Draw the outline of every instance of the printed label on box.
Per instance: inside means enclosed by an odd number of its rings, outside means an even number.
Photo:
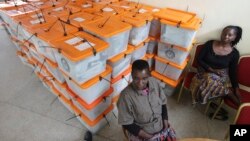
[[[108,7],[101,9],[105,12],[109,12],[113,11],[113,9]]]
[[[44,21],[43,17],[42,19],[31,20],[30,23],[34,25],[35,24],[37,24],[41,22],[45,22]]]
[[[52,10],[57,12],[60,11],[61,11],[65,8],[62,7],[59,7],[54,9]]]
[[[140,9],[139,12],[140,13],[144,13],[148,11],[144,9]]]
[[[129,9],[131,7],[127,6],[121,6],[122,8]]]
[[[86,20],[80,17],[78,17],[73,19],[78,22],[82,22]]]
[[[79,37],[74,37],[74,38],[67,40],[64,42],[70,45],[73,45],[78,43],[83,40],[84,39],[82,39]]]
[[[80,51],[82,51],[94,46],[95,46],[95,44],[90,42],[85,42],[81,44],[80,44],[74,47]]]
[[[90,4],[86,4],[82,5],[83,8],[87,8],[93,6]]]

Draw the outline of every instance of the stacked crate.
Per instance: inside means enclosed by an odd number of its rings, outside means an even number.
[[[173,87],[176,87],[178,83],[182,80],[183,76],[183,71],[186,66],[189,59],[189,54],[192,47],[196,32],[199,28],[201,23],[201,19],[200,19],[193,13],[178,10],[174,9],[166,8],[167,9],[162,9],[158,12],[154,13],[154,17],[158,19],[161,24],[160,39],[158,43],[157,54],[154,58],[155,58],[155,68],[153,72],[152,70],[152,75],[162,81]]]
[[[178,27],[174,26],[169,30],[169,22],[173,22],[173,17],[168,18],[171,12],[175,12],[189,15],[191,13],[186,13],[170,9],[160,9],[150,6],[128,1],[110,0],[99,0],[94,2],[90,0],[79,0],[75,1],[59,0],[54,2],[47,0],[39,0],[18,5],[11,3],[1,3],[1,16],[6,23],[10,35],[17,48],[17,54],[24,64],[30,66],[43,83],[43,85],[56,95],[65,107],[75,114],[77,119],[92,132],[95,133],[103,127],[112,116],[113,105],[119,97],[120,93],[131,81],[131,64],[138,59],[144,59],[148,61],[154,77],[164,81],[171,86],[175,87],[181,77],[180,76],[187,62],[187,57],[191,47],[191,42],[178,42],[182,39],[175,39],[180,35],[184,38],[182,34],[189,31],[184,30],[179,33],[177,37],[173,36],[178,29],[186,28],[200,20],[194,16],[191,18],[177,19]],[[193,40],[194,34],[190,37],[188,33],[188,41]],[[172,35],[175,40],[171,40]]]

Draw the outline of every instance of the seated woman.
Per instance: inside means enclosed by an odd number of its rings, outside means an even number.
[[[132,83],[127,86],[122,92],[117,104],[118,110],[118,123],[122,125],[128,132],[129,141],[142,141],[146,140],[155,141],[164,141],[171,137],[175,140],[175,135],[174,131],[169,128],[168,117],[166,102],[167,98],[162,89],[154,78],[150,76],[149,66],[146,60],[136,60],[132,65],[132,76],[133,80]]]
[[[197,103],[206,104],[208,100],[219,97],[227,97],[231,99],[236,104],[240,105],[241,102],[239,92],[237,78],[236,74],[238,61],[240,56],[238,50],[236,49],[236,45],[240,40],[242,35],[242,31],[241,27],[235,26],[228,26],[223,29],[221,36],[221,40],[213,40],[207,41],[199,54],[198,58],[198,62],[199,66],[197,75],[193,77],[190,87],[194,104]]]

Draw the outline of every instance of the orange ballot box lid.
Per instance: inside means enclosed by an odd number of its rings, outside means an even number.
[[[53,46],[60,49],[62,54],[69,59],[74,62],[82,60],[86,58],[94,55],[94,53],[97,53],[103,51],[108,48],[108,43],[93,36],[87,33],[83,32],[76,32],[78,33],[70,34],[69,35],[69,36],[62,38],[58,40],[51,41],[52,46]]]

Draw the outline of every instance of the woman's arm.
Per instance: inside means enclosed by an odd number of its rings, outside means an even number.
[[[213,41],[207,41],[204,45],[204,46],[199,53],[197,59],[199,66],[206,70],[207,71],[209,71],[210,66],[204,61],[204,59],[209,51],[209,46],[212,46]]]
[[[233,56],[230,62],[229,67],[229,76],[232,86],[234,90],[239,87],[237,79],[237,67],[239,59],[239,53],[235,48],[234,54],[233,52]]]

